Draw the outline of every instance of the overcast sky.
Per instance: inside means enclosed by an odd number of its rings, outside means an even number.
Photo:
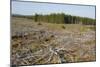
[[[91,18],[95,18],[95,6],[90,6],[76,5],[61,4],[55,4],[47,3],[43,3],[29,2],[24,2],[16,1],[12,1],[12,14],[16,14],[27,15],[32,15],[36,13],[39,14],[43,14],[58,13],[62,13],[69,14],[77,16],[87,17]]]

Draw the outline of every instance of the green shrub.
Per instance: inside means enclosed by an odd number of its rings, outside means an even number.
[[[63,25],[62,28],[65,29],[67,28]]]
[[[42,25],[42,23],[38,23],[38,25]]]

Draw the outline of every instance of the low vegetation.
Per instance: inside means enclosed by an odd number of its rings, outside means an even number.
[[[40,17],[41,19],[40,15],[36,15],[34,16],[16,16],[12,16],[11,29],[12,36],[11,37],[11,47],[12,45],[11,57],[12,65],[29,65],[46,64],[63,63],[78,62],[91,61],[95,61],[96,59],[96,55],[95,32],[95,24],[90,24],[95,22],[91,20],[92,21],[89,25],[87,24],[80,24],[82,23],[78,21],[76,22],[79,24],[74,23],[76,24],[69,23],[70,22],[71,20],[68,22],[68,20],[65,21],[68,23],[61,22],[61,19],[58,20],[60,21],[51,22],[55,20],[52,18],[54,20],[50,20],[50,22],[48,22],[47,19],[44,20],[46,21],[42,21],[43,19],[42,19],[40,20],[39,18],[34,20],[34,18],[39,17]],[[55,14],[50,14],[52,15],[44,15],[46,16],[41,15],[42,16],[42,18],[44,18],[50,17],[54,15],[56,16]],[[79,18],[83,19],[82,17],[70,16],[72,18]],[[64,15],[64,17],[67,17],[67,15],[61,14],[58,15]],[[61,17],[57,15],[57,19],[59,17],[60,19]],[[76,21],[73,20],[75,23]],[[89,22],[90,19],[88,19]],[[69,18],[69,15],[68,16]]]

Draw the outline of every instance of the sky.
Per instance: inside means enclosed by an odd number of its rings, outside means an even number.
[[[63,13],[71,15],[85,17],[94,18],[95,20],[95,6],[91,6],[81,5],[77,5],[65,4],[61,4],[47,3],[32,2],[26,2],[16,1],[12,1],[12,11],[11,9],[12,14],[16,14],[27,15],[34,15],[35,13],[39,14],[43,14],[58,13]]]

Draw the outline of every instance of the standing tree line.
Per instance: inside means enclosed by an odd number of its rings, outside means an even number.
[[[59,23],[72,24],[77,24],[90,25],[95,25],[96,24],[95,19],[85,17],[81,17],[77,16],[67,15],[63,13],[56,13],[58,14],[53,13],[52,14],[46,15],[35,14],[33,17],[34,21],[37,22],[44,22],[55,23]]]
[[[63,24],[61,23],[65,24],[63,23],[68,24],[77,24],[90,25],[95,25],[96,24],[96,20],[91,18],[83,17],[77,16],[67,15],[63,13],[53,13],[45,15],[40,14],[36,14],[32,16],[28,16],[16,15],[12,15],[14,16],[21,17],[25,18],[32,19],[36,22],[43,22],[54,23]]]

